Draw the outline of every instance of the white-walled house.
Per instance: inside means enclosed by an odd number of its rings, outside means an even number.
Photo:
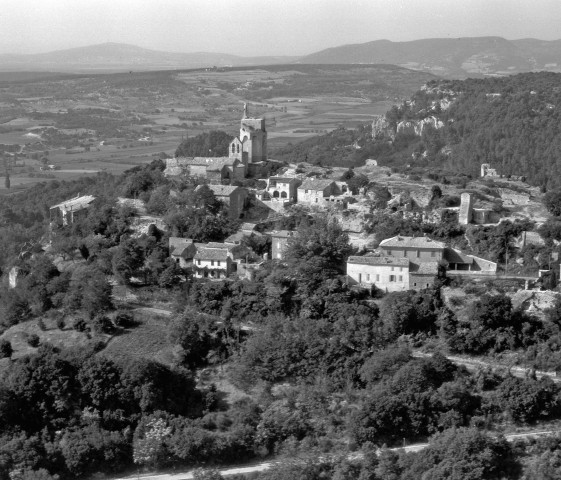
[[[197,252],[193,259],[194,275],[198,278],[207,278],[216,279],[227,278],[235,269],[230,246],[218,243],[211,243],[204,245],[197,245]]]
[[[409,290],[409,272],[410,262],[408,258],[387,256],[381,257],[351,256],[347,261],[347,277],[350,284],[365,286],[375,285],[379,289],[389,292]]]

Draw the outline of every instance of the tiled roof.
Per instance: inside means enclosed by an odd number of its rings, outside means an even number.
[[[186,250],[195,245],[192,239],[183,238],[179,237],[169,237],[169,244],[170,254],[174,257],[183,257]]]
[[[335,182],[334,180],[326,179],[306,179],[298,188],[298,190],[306,189],[309,190],[323,190]]]
[[[257,225],[258,224],[253,223],[245,222],[247,223],[242,223],[240,230],[245,231],[254,231]]]
[[[280,183],[284,183],[301,182],[301,180],[295,177],[293,177],[272,176],[268,180]]]
[[[213,192],[215,196],[220,197],[226,197],[231,195],[234,191],[240,187],[236,186],[226,185],[217,185],[211,184],[206,186]],[[203,186],[201,185],[196,187],[195,191],[199,190]]]
[[[272,237],[287,238],[298,236],[298,232],[296,231],[282,230],[278,230],[280,231],[272,231],[271,234]]]
[[[444,258],[447,262],[451,263],[460,264],[473,264],[474,260],[471,256],[464,254],[460,251],[455,249],[450,248],[446,248],[444,252]]]
[[[418,262],[414,261],[416,262],[411,262],[410,269],[410,273],[414,275],[435,275],[438,273],[438,269],[439,263],[434,261],[424,262]]]
[[[51,209],[58,208],[64,211],[77,211],[88,207],[90,203],[94,201],[96,197],[89,195],[84,196],[80,196],[67,200],[56,205],[50,207]]]
[[[401,257],[383,256],[384,257],[362,256],[352,256],[348,258],[347,263],[365,265],[380,266],[385,265],[405,267],[409,267],[409,259]]]
[[[206,166],[211,169],[221,168],[225,165],[233,165],[236,160],[239,162],[239,159],[228,157],[177,157],[175,160],[177,161],[179,166],[185,166],[189,165],[194,166]]]
[[[403,247],[414,248],[421,248],[444,249],[446,245],[442,242],[436,241],[424,236],[417,237],[413,237],[401,236],[399,235],[382,241],[379,246],[383,248]]]
[[[227,245],[223,243],[219,242],[208,242],[201,247],[206,248],[225,249],[229,250],[233,247],[231,245]]]
[[[227,248],[209,248],[201,247],[203,248],[198,248],[197,252],[194,257],[195,259],[206,260],[227,260],[229,252]]]

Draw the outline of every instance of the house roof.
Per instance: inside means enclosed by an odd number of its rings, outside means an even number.
[[[306,179],[298,188],[298,190],[306,189],[309,190],[323,190],[329,186],[335,183],[335,181],[330,179]]]
[[[282,230],[276,231],[276,230],[271,232],[271,236],[273,237],[280,238],[288,238],[298,236],[298,232],[296,231]]]
[[[227,248],[215,248],[199,247],[194,257],[195,259],[206,260],[222,260],[226,261],[229,257],[229,252]]]
[[[418,248],[441,249],[445,249],[445,244],[442,242],[436,241],[424,236],[416,237],[412,237],[402,236],[398,235],[398,236],[393,237],[382,241],[379,246],[383,248],[392,248],[396,247],[409,248]]]
[[[231,245],[227,245],[223,243],[219,242],[209,242],[207,243],[202,245],[202,248],[221,249],[225,249],[229,250],[233,247]]]
[[[235,191],[241,187],[236,186],[226,185],[217,185],[211,184],[206,186],[213,192],[215,196],[220,197],[228,197]],[[199,190],[203,186],[201,185],[196,187],[195,191]]]
[[[352,256],[348,258],[347,263],[363,265],[381,266],[386,265],[392,266],[409,267],[410,260],[402,257],[384,256],[380,257],[368,256]]]
[[[416,262],[411,262],[410,269],[410,273],[414,275],[436,275],[438,272],[439,263],[434,261],[420,262],[414,261]]]
[[[77,211],[89,207],[89,204],[95,200],[95,196],[87,195],[85,196],[78,196],[60,203],[56,205],[50,207],[50,209],[58,208],[63,211]]]
[[[271,181],[273,181],[281,183],[288,183],[301,182],[301,180],[295,177],[294,177],[273,176],[268,179]]]
[[[475,260],[471,256],[464,254],[460,251],[455,249],[450,248],[446,248],[444,252],[444,258],[447,262],[457,264],[473,264]]]
[[[174,160],[176,160],[180,166],[185,166],[189,165],[194,166],[205,166],[209,169],[220,169],[226,165],[233,165],[236,161],[239,162],[239,159],[232,157],[178,157]]]
[[[175,257],[184,255],[186,249],[195,245],[192,239],[177,237],[169,237],[169,243],[170,255]]]
[[[253,223],[245,222],[247,223],[242,223],[241,227],[240,228],[241,231],[249,231],[253,232],[257,226],[257,224]]]

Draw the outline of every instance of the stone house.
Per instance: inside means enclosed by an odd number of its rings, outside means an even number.
[[[191,238],[169,237],[169,247],[170,257],[182,268],[187,268],[192,266],[194,257],[197,251],[196,245]]]
[[[336,201],[336,198],[348,191],[343,182],[338,182],[328,179],[307,179],[297,188],[297,199],[298,203],[313,205],[325,205],[330,202]]]
[[[398,236],[383,240],[378,247],[383,251],[385,255],[391,256],[408,258],[414,261],[419,259],[424,260],[429,260],[437,262],[443,258],[445,243],[433,240],[426,236],[416,237]]]
[[[218,200],[222,201],[226,205],[228,206],[228,213],[231,218],[237,219],[243,217],[243,212],[247,202],[248,194],[248,190],[242,187],[226,185],[210,184],[208,186]],[[199,190],[202,186],[198,186],[195,190]]]
[[[280,230],[271,232],[271,238],[272,240],[271,245],[272,259],[282,260],[284,257],[284,253],[286,249],[291,238],[298,236],[298,232],[286,230]]]
[[[300,179],[293,177],[286,177],[272,176],[267,181],[267,186],[265,190],[269,196],[270,199],[274,200],[278,199],[284,201],[288,201],[295,203],[297,200],[298,187],[303,183]]]
[[[379,257],[351,256],[347,261],[347,276],[349,284],[370,287],[374,285],[378,288],[387,292],[402,291],[409,290],[409,277],[410,263],[407,258],[403,258],[388,256]]]
[[[87,215],[87,211],[96,198],[90,195],[79,196],[50,207],[50,222],[59,222],[63,225],[68,225],[74,223],[77,219]]]
[[[221,279],[226,278],[235,271],[235,266],[230,247],[224,244],[216,243],[209,243],[197,245],[197,251],[193,259],[194,276],[198,278],[202,278]]]

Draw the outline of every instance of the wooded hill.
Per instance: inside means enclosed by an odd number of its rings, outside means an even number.
[[[523,74],[502,78],[455,80],[433,80],[400,106],[395,106],[385,114],[389,132],[397,132],[392,140],[388,134],[374,132],[374,139],[370,135],[369,125],[361,130],[345,134],[341,129],[275,152],[275,158],[296,162],[305,161],[316,164],[346,166],[362,164],[366,158],[376,158],[382,165],[420,167],[429,170],[446,170],[478,176],[481,163],[489,163],[503,175],[524,176],[530,184],[554,188],[561,185],[561,178],[557,174],[561,168],[561,74],[543,72]],[[442,128],[437,129],[429,125],[424,128],[420,136],[412,133],[413,127],[427,117],[434,117],[443,123]],[[411,121],[409,129],[397,129],[398,123]]]

